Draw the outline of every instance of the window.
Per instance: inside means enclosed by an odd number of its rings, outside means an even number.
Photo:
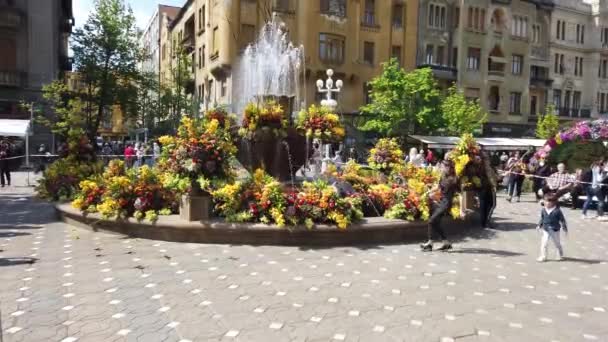
[[[434,46],[429,44],[426,48],[425,59],[425,63],[429,65],[432,65],[434,62]]]
[[[525,38],[527,38],[527,31],[528,19],[524,17],[515,15],[514,14],[511,28],[512,30],[511,34],[516,37]]]
[[[202,67],[202,55],[203,55],[202,51],[202,47],[199,47],[198,52],[198,68],[201,69]]]
[[[286,12],[290,11],[290,0],[275,0],[274,3],[274,7],[277,11],[281,11]]]
[[[467,69],[470,70],[479,70],[480,65],[481,49],[477,48],[470,48],[468,49],[467,60]]]
[[[404,8],[402,4],[396,4],[395,6],[394,4],[392,18],[393,27],[398,28],[402,28],[403,26],[403,14]]]
[[[509,112],[512,114],[521,114],[521,93],[519,92],[511,92],[510,95]]]
[[[582,95],[580,91],[574,91],[573,93],[573,97],[572,108],[576,110],[578,110],[580,109],[581,99]]]
[[[499,111],[500,103],[500,99],[499,88],[496,86],[491,86],[489,90],[488,103],[489,110],[495,112]]]
[[[431,3],[428,9],[428,26],[432,28],[442,29],[446,29],[446,8],[447,7]]]
[[[467,28],[477,31],[485,31],[485,9],[473,7],[469,7],[468,12],[467,24]]]
[[[224,80],[220,82],[220,95],[221,97],[225,97],[227,92],[227,82],[228,81]]]
[[[341,64],[344,62],[344,58],[345,38],[342,36],[321,33],[319,36],[319,57],[321,61],[325,63],[336,64]]]
[[[397,59],[399,63],[400,67],[402,64],[401,58],[402,54],[402,51],[401,46],[392,46],[391,51],[391,57]]]
[[[604,59],[602,59],[600,65],[600,70],[598,76],[604,79],[608,78],[608,60]]]
[[[556,33],[556,38],[559,40],[564,40],[566,39],[565,34],[565,30],[566,22],[562,20],[557,20]]]
[[[555,89],[553,91],[553,103],[556,109],[559,109],[561,106],[561,90]]]
[[[241,25],[240,42],[240,46],[241,50],[243,50],[250,44],[255,40],[255,25],[243,24]]]
[[[204,44],[201,49],[201,67],[203,67],[205,66],[206,56],[206,47]]]
[[[569,109],[570,109],[570,103],[571,91],[567,91],[569,90],[565,91],[564,100],[564,108]]]
[[[576,27],[576,42],[580,44],[584,44],[584,37],[585,29],[585,25],[577,24]]]
[[[533,95],[532,97],[531,95],[530,108],[530,115],[534,115],[533,116],[537,114],[537,100],[538,102],[537,96]]]
[[[555,54],[554,67],[554,72],[557,74],[563,75],[564,73],[564,55],[562,54]]]
[[[444,46],[439,46],[437,47],[436,58],[436,64],[439,65],[445,65],[445,50]]]
[[[457,67],[458,55],[458,48],[456,47],[454,47],[452,52],[451,61],[451,66],[455,68]]]
[[[209,84],[208,88],[209,98],[211,101],[216,101],[216,93],[214,85],[214,81],[213,80],[209,80]]]
[[[583,58],[581,57],[575,57],[574,76],[583,76]]]
[[[162,53],[161,59],[164,60],[166,59],[166,44],[163,44],[161,50],[161,55]]]
[[[202,25],[201,30],[204,31],[207,23],[206,22],[206,9],[204,5],[203,4],[201,12],[202,16],[201,15],[200,23],[202,23]]]
[[[363,58],[365,63],[372,65],[374,64],[374,50],[375,46],[373,42],[364,42],[364,54]]]
[[[453,21],[455,29],[456,27],[457,29],[459,25],[460,13],[460,7],[455,7],[454,12],[453,11],[454,16]]]
[[[320,9],[321,13],[341,17],[346,17],[346,0],[320,0]]]
[[[213,46],[213,55],[219,54],[219,27],[215,27],[213,30],[212,42]]]
[[[375,25],[375,0],[365,0],[365,7],[363,21],[362,21],[364,25],[373,26]]]
[[[512,58],[512,74],[516,75],[520,75],[522,74],[523,64],[523,56],[521,55],[513,55]]]
[[[532,42],[536,44],[539,44],[540,42],[541,33],[541,29],[540,25],[536,24],[535,23],[532,27],[533,31]]]
[[[598,104],[598,109],[601,114],[605,113],[607,111],[608,105],[608,94],[604,93],[598,93],[598,97],[597,98],[599,103]]]
[[[608,27],[605,27],[601,28],[601,37],[602,47],[608,47]]]

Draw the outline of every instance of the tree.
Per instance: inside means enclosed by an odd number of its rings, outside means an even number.
[[[86,126],[86,134],[91,141],[95,140],[99,127],[105,112],[111,111],[111,106],[120,105],[125,113],[132,113],[132,109],[136,107],[137,95],[137,83],[139,76],[137,64],[143,56],[139,48],[137,39],[138,33],[135,23],[135,18],[131,9],[125,5],[124,0],[95,0],[94,8],[83,27],[76,29],[72,36],[72,47],[74,55],[74,63],[89,91],[86,101],[85,110],[89,119]]]
[[[362,107],[361,111],[366,114],[371,115],[371,119],[362,120],[359,125],[360,129],[366,131],[375,131],[383,135],[394,136],[404,132],[413,133],[419,128],[425,131],[432,131],[441,126],[442,122],[440,111],[440,93],[431,69],[427,68],[419,69],[406,73],[399,65],[398,60],[394,58],[384,64],[382,74],[373,79],[370,83],[371,89],[370,93],[371,103]]]
[[[555,109],[553,105],[548,105],[543,115],[539,116],[537,123],[536,136],[541,139],[548,139],[556,135],[559,131],[559,120],[555,112]]]
[[[161,111],[169,114],[165,119],[170,121],[174,130],[176,130],[182,115],[190,113],[193,107],[194,80],[192,70],[193,61],[184,48],[179,45],[174,52],[175,56],[170,71],[168,82],[161,86]]]
[[[462,92],[454,86],[448,90],[448,94],[441,104],[441,108],[443,115],[443,119],[445,123],[447,134],[451,135],[460,136],[466,133],[473,134],[475,130],[480,129],[487,120],[487,115],[479,104],[479,100],[467,100]]]

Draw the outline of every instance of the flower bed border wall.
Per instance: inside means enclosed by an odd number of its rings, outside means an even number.
[[[79,210],[72,208],[69,203],[55,205],[57,212],[61,220],[67,224],[94,231],[103,231],[117,233],[134,238],[139,238],[177,242],[262,245],[309,246],[339,246],[399,243],[409,241],[421,241],[426,238],[427,224],[421,221],[411,222],[381,218],[367,218],[360,222],[353,224],[346,230],[339,230],[336,226],[318,225],[310,231],[302,226],[281,228],[276,226],[259,224],[238,224],[217,220],[194,222],[187,222],[179,219],[179,215],[161,216],[155,224],[146,221],[138,222],[134,219],[121,220],[104,219],[98,214],[83,215]],[[479,228],[478,215],[475,214],[463,221],[456,221],[445,217],[445,227],[448,234],[452,235]]]

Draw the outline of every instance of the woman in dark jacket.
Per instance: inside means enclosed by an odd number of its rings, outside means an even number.
[[[453,163],[449,160],[445,160],[441,163],[442,175],[439,184],[439,188],[431,192],[441,191],[441,200],[437,203],[433,205],[432,214],[428,223],[428,241],[420,247],[424,251],[433,251],[433,235],[438,236],[442,241],[442,245],[436,250],[448,250],[452,248],[452,246],[448,240],[444,231],[441,227],[441,220],[443,216],[447,215],[452,207],[454,198],[458,189],[458,181]],[[435,196],[431,195],[431,199]]]
[[[495,172],[491,165],[487,155],[483,160],[484,171],[481,176],[481,188],[479,192],[479,200],[481,220],[481,227],[486,228],[491,227],[491,218],[497,202],[496,197],[497,181],[497,177]]]
[[[542,196],[539,194],[539,190],[543,189],[545,182],[546,178],[550,176],[552,172],[550,166],[546,164],[544,160],[540,160],[538,168],[534,171],[533,185],[533,189],[537,200],[541,200]]]

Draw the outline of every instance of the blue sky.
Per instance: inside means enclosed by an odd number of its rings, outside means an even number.
[[[131,7],[137,20],[137,25],[143,29],[154,12],[158,4],[162,3],[163,4],[177,6],[182,6],[187,0],[125,0]],[[73,0],[73,8],[76,26],[81,26],[87,19],[90,12],[93,8],[94,0]]]

